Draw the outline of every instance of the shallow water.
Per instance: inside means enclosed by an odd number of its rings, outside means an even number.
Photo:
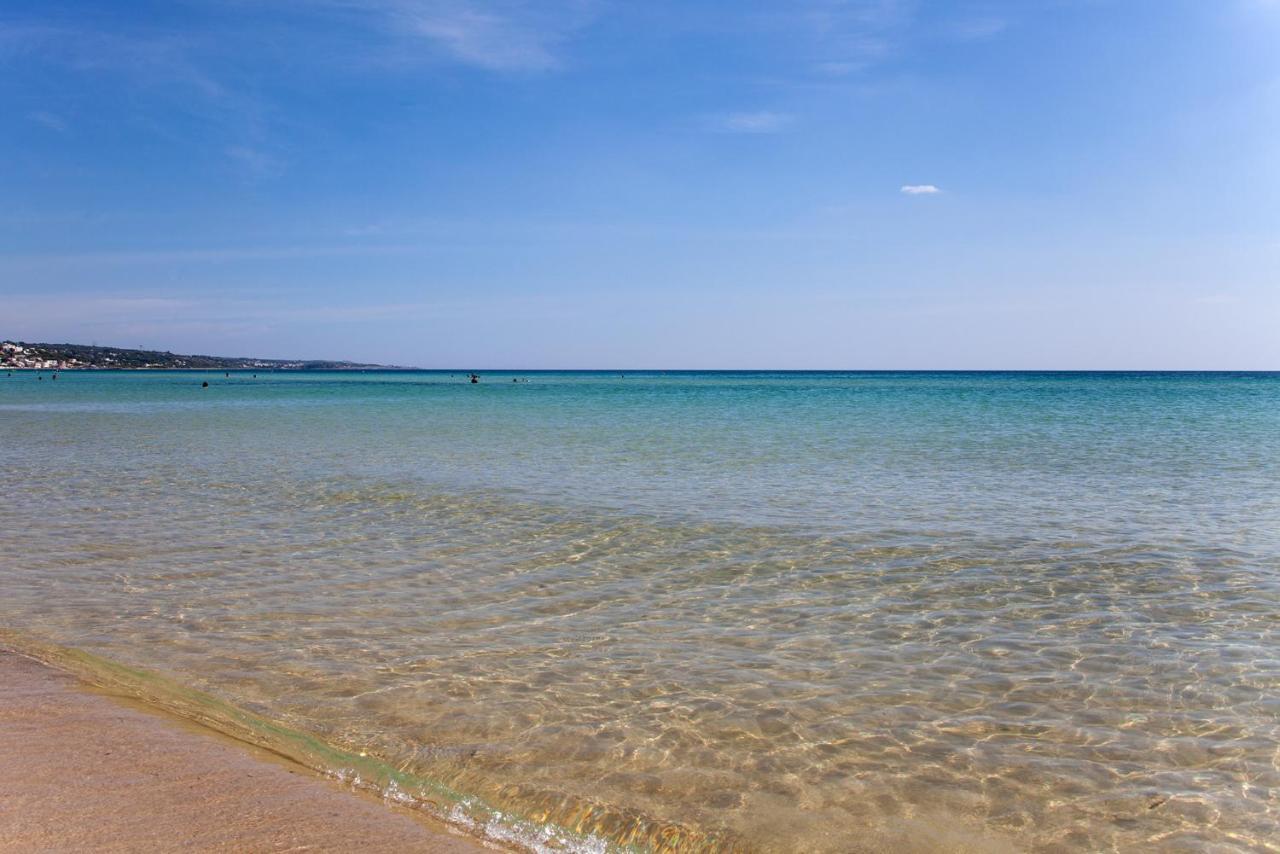
[[[0,625],[160,673],[353,754],[366,753],[397,769],[507,814],[638,847],[780,851],[921,850],[1277,850],[1280,827],[1280,374],[563,374],[487,374],[479,386],[447,373],[331,374],[62,373],[56,383],[24,372],[1,378]]]

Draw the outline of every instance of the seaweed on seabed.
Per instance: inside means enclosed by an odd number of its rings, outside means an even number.
[[[497,801],[525,805],[542,803],[542,808],[523,807],[524,816],[543,822],[545,826],[563,828],[581,838],[605,842],[607,849],[650,854],[700,854],[704,853],[745,854],[753,849],[746,841],[728,832],[709,833],[689,825],[661,820],[638,809],[614,806],[589,799],[538,788],[526,783],[511,783],[499,793]]]

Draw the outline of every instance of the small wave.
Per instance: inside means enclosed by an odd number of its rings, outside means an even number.
[[[73,674],[92,685],[190,721],[295,762],[350,787],[375,793],[391,803],[422,810],[473,836],[540,854],[605,854],[612,851],[728,850],[686,827],[649,828],[649,832],[681,841],[676,847],[639,841],[623,843],[530,818],[510,809],[500,809],[476,797],[424,777],[399,771],[376,757],[341,750],[313,736],[246,711],[210,695],[175,683],[156,673],[124,665],[78,649],[58,645],[9,629],[0,628],[0,643],[47,664]]]

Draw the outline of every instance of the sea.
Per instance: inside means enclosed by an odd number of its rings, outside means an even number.
[[[279,752],[335,778],[434,813],[470,833],[531,851],[1215,851],[1280,851],[1280,373],[482,371],[476,384],[462,371],[262,372],[16,371],[0,377],[0,640],[75,670],[90,680]]]

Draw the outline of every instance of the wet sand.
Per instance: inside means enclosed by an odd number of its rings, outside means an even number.
[[[94,850],[119,852],[173,850],[230,851],[385,851],[472,854],[486,849],[423,816],[350,791],[263,751],[182,721],[95,691],[71,676],[0,647],[0,851]]]

